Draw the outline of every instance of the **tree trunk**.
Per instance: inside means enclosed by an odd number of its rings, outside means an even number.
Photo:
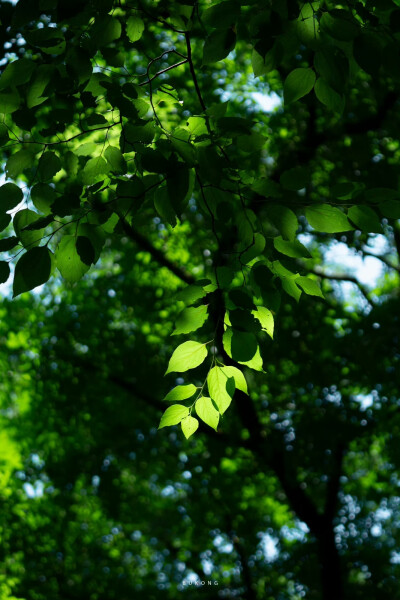
[[[322,600],[344,600],[344,594],[341,567],[339,553],[335,543],[335,536],[332,522],[322,524],[317,536],[318,540],[319,558],[321,573]]]

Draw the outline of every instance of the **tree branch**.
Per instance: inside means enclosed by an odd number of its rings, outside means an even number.
[[[144,250],[150,253],[153,259],[161,265],[165,267],[183,282],[187,284],[191,284],[195,282],[195,278],[180,266],[172,261],[159,249],[154,247],[148,239],[136,230],[127,222],[125,218],[120,217],[122,226],[124,231],[127,236]]]
[[[354,277],[350,275],[333,274],[329,274],[322,271],[318,269],[312,269],[308,271],[322,278],[334,281],[345,282],[349,282],[355,284],[359,289],[359,290],[370,305],[375,306],[376,304],[372,299],[369,290]]]
[[[400,266],[395,265],[387,258],[385,256],[379,255],[374,254],[365,250],[362,250],[363,255],[366,256],[375,258],[379,260],[391,269],[393,269],[400,273]]]

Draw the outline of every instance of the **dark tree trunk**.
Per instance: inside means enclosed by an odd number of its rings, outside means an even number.
[[[322,600],[344,600],[344,594],[340,558],[338,550],[335,541],[335,536],[332,522],[328,523],[323,523],[317,535],[318,541],[319,558],[321,574]]]

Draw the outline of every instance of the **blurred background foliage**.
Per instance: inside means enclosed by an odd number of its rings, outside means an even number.
[[[69,287],[56,276],[45,286],[11,301],[7,284],[3,286],[0,327],[2,377],[0,383],[0,597],[5,600],[106,600],[201,598],[342,600],[400,598],[399,398],[399,264],[400,234],[397,219],[380,218],[380,234],[356,230],[332,235],[311,231],[305,217],[299,216],[300,236],[313,258],[298,262],[298,268],[319,274],[325,298],[308,297],[297,302],[285,294],[277,307],[274,341],[262,332],[260,346],[266,373],[246,372],[251,398],[233,401],[217,432],[203,426],[188,442],[177,428],[157,431],[158,418],[166,407],[161,398],[184,378],[163,375],[176,342],[169,336],[183,303],[175,296],[184,284],[167,265],[173,263],[197,278],[211,275],[216,244],[199,198],[195,194],[174,230],[146,208],[133,224],[169,261],[161,264],[139,236],[133,241],[121,231],[109,232],[101,259],[81,281]],[[282,107],[282,81],[294,65],[309,61],[310,48],[292,39],[286,34],[288,62],[255,79],[246,42],[242,40],[226,60],[199,69],[198,79],[207,102],[229,101],[230,114],[254,119],[256,129],[268,138],[265,147],[250,156],[238,154],[244,172],[271,176],[300,163],[312,165],[312,184],[306,190],[311,202],[330,197],[332,185],[355,180],[374,188],[398,187],[399,135],[399,98],[394,74],[357,70],[347,91],[344,115],[329,114],[312,95],[290,106]],[[121,78],[124,68],[144,78],[148,61],[181,38],[155,23],[127,53],[122,46],[96,54],[98,74],[107,71]],[[161,105],[159,113],[172,130],[190,115],[199,113],[192,83],[183,67],[166,74],[166,81],[179,91],[181,105]],[[20,38],[11,38],[7,27],[17,9],[11,3],[1,2],[2,37],[6,61],[24,46]],[[396,2],[349,2],[373,13],[398,14]],[[49,127],[66,115],[44,110],[32,127]],[[256,196],[253,201],[266,232],[271,227],[264,200]],[[80,11],[80,2],[58,2],[63,11]],[[197,31],[192,42],[199,57],[205,37]],[[255,21],[260,7],[256,1],[245,6]],[[328,587],[333,578],[340,582],[340,596]],[[290,195],[295,206],[302,202],[302,192]],[[28,13],[29,2],[20,2],[19,15]],[[362,277],[360,263],[370,267],[370,275]],[[156,4],[163,16],[170,2]],[[15,117],[22,127],[29,115]],[[40,2],[43,11],[55,3]],[[89,142],[102,142],[93,132]],[[172,65],[167,57],[160,67]]]

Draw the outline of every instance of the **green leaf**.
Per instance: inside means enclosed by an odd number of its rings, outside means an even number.
[[[294,211],[284,206],[275,204],[268,206],[267,211],[266,210],[267,217],[275,226],[280,232],[284,239],[291,241],[294,240],[298,227],[298,221]]]
[[[190,439],[188,438],[195,433],[199,426],[199,421],[195,418],[189,415],[181,421],[181,427],[186,439]]]
[[[107,45],[113,41],[119,39],[121,36],[122,29],[120,21],[116,18],[109,15],[97,18],[91,32],[91,36],[95,45],[99,47],[103,47]]]
[[[235,389],[235,378],[231,375],[230,375],[220,367],[215,366],[208,372],[207,381],[208,389],[210,396],[217,406],[220,413],[223,414],[230,405]]]
[[[16,245],[17,246],[19,242],[19,238],[16,236],[12,236],[10,237],[1,239],[0,242],[0,252],[12,250]]]
[[[280,178],[280,182],[283,188],[293,191],[297,191],[302,189],[306,187],[310,182],[310,172],[308,168],[302,167],[295,167],[283,172]]]
[[[62,32],[54,27],[44,27],[39,29],[39,28],[29,31],[26,37],[28,43],[38,48],[40,48],[43,53],[47,54],[60,55],[65,51],[66,43]]]
[[[308,295],[316,296],[318,297],[325,298],[321,290],[320,285],[316,280],[305,277],[300,276],[295,279],[295,283]]]
[[[85,273],[89,270],[89,266],[82,261],[78,253],[76,246],[76,239],[74,235],[66,235],[61,240],[55,253],[56,265],[62,276],[65,280],[71,283],[74,283],[81,279]]]
[[[145,144],[149,144],[153,141],[155,134],[155,130],[152,122],[149,122],[145,125],[134,125],[129,123],[125,126],[124,130],[126,141],[132,144],[139,142]]]
[[[23,199],[23,193],[21,189],[17,185],[13,183],[6,183],[0,187],[0,210],[5,212],[11,210],[17,206]]]
[[[250,310],[254,308],[253,301],[251,297],[244,290],[240,289],[234,289],[229,292],[229,299],[236,307]]]
[[[42,181],[46,181],[52,179],[54,175],[60,171],[62,167],[60,159],[54,152],[45,152],[40,158],[38,166],[38,170],[39,176]]]
[[[187,121],[187,125],[190,132],[191,136],[200,136],[208,134],[207,124],[206,118],[201,116],[190,117]]]
[[[89,159],[84,168],[82,174],[82,180],[84,184],[90,184],[94,183],[109,172],[110,166],[103,157],[100,156]]]
[[[11,221],[11,215],[10,215],[6,213],[0,213],[0,231],[2,231],[7,228]]]
[[[312,90],[315,83],[316,77],[315,72],[310,68],[296,68],[287,77],[284,83],[284,98],[285,104],[293,103],[307,94]]]
[[[169,198],[169,194],[166,186],[163,186],[156,189],[154,196],[154,206],[161,219],[166,223],[169,223],[172,227],[176,227],[177,220],[176,215]]]
[[[221,369],[223,373],[228,379],[233,377],[235,385],[235,388],[241,391],[246,394],[248,394],[247,382],[243,373],[237,368],[233,366],[222,366]]]
[[[252,185],[251,189],[257,193],[268,198],[272,197],[275,198],[280,198],[282,195],[282,191],[280,185],[274,181],[268,180],[264,178],[257,179]]]
[[[373,233],[383,233],[382,227],[380,221],[376,212],[371,208],[367,206],[354,206],[349,209],[348,214],[349,219],[360,229],[363,231]]]
[[[247,310],[236,309],[234,310],[230,310],[228,314],[225,315],[225,323],[231,325],[235,329],[240,330],[238,331],[252,332],[254,333],[260,331],[260,325],[251,312]]]
[[[223,346],[228,355],[234,360],[255,370],[262,371],[262,360],[256,338],[254,334],[234,330],[228,327],[223,336]]]
[[[232,269],[228,267],[223,266],[221,267],[217,267],[216,270],[216,274],[218,282],[219,287],[223,289],[228,289],[230,286],[235,275],[235,271]]]
[[[324,204],[319,204],[307,207],[306,206],[305,213],[306,217],[310,225],[317,231],[329,233],[333,233],[349,231],[354,229],[343,212],[339,208]]]
[[[126,26],[126,32],[128,37],[131,42],[137,42],[141,37],[145,28],[143,20],[137,16],[131,16],[128,20]]]
[[[241,260],[242,264],[246,264],[250,262],[255,258],[261,255],[265,248],[266,243],[265,239],[263,235],[259,233],[254,233],[254,242],[241,256]]]
[[[21,58],[8,64],[4,70],[0,78],[0,89],[2,90],[10,86],[19,86],[28,82],[32,75],[36,66],[34,61],[25,58]]]
[[[9,131],[7,127],[4,123],[0,123],[0,145],[2,146],[6,144],[9,140]]]
[[[76,250],[78,254],[80,259],[84,264],[89,266],[95,262],[95,250],[91,241],[88,237],[80,235],[76,238]]]
[[[233,0],[226,0],[213,5],[202,13],[202,21],[208,26],[217,29],[222,28],[224,29],[234,24],[240,18],[240,5]]]
[[[179,291],[176,295],[176,299],[183,302],[188,305],[192,304],[205,296],[207,292],[199,285],[192,284]]]
[[[44,217],[40,217],[35,221],[33,221],[29,224],[22,228],[22,231],[37,231],[43,229],[48,225],[54,221],[54,217],[53,215],[49,215]]]
[[[296,284],[296,280],[282,277],[281,280],[283,290],[289,295],[294,298],[296,302],[299,302],[302,293],[298,286]]]
[[[24,150],[20,150],[9,157],[7,161],[5,169],[7,176],[12,179],[16,179],[24,170],[32,166],[33,162],[33,156],[30,151]]]
[[[168,426],[177,425],[185,418],[189,415],[189,409],[179,404],[168,407],[162,416],[158,429]]]
[[[57,197],[56,191],[50,185],[43,183],[37,183],[31,190],[31,198],[34,205],[39,211],[45,214],[51,213],[51,208]]]
[[[339,93],[343,93],[349,70],[348,62],[344,54],[338,49],[336,49],[331,46],[327,46],[319,48],[314,57],[314,64],[316,69],[319,74],[328,85]]]
[[[177,128],[174,132],[170,139],[173,147],[179,155],[185,162],[189,167],[193,167],[196,163],[197,159],[196,154],[196,148],[190,142],[190,132],[182,128]]]
[[[215,430],[217,430],[218,425],[219,421],[219,413],[214,407],[211,398],[203,396],[196,401],[195,408],[197,414],[201,420]]]
[[[229,29],[219,30],[213,31],[206,39],[203,50],[203,64],[208,64],[219,61],[227,57],[230,52],[234,49],[236,42],[236,35],[230,27]]]
[[[192,384],[188,384],[186,385],[179,385],[174,388],[165,396],[164,401],[179,401],[187,399],[193,396],[198,388]]]
[[[281,253],[287,256],[294,258],[311,258],[311,255],[307,248],[297,240],[295,240],[292,242],[284,240],[282,237],[275,237],[274,240],[274,245],[276,249]]]
[[[119,148],[112,146],[108,146],[105,151],[104,155],[112,170],[113,171],[118,174],[124,174],[127,168],[125,160]]]
[[[262,327],[268,334],[273,339],[274,327],[274,319],[273,315],[270,310],[262,306],[258,306],[252,313],[259,321]]]
[[[15,88],[10,88],[0,92],[0,113],[9,114],[13,113],[18,110],[21,102],[20,96]]]
[[[321,77],[316,81],[316,83],[314,88],[315,94],[319,101],[325,105],[331,110],[339,114],[342,114],[344,107],[345,102],[343,97],[339,94]]]
[[[237,138],[237,145],[240,150],[248,154],[253,154],[253,153],[261,151],[264,146],[265,146],[267,139],[265,136],[260,133],[256,132],[251,132],[250,134],[242,135]]]
[[[320,23],[320,27],[322,32],[326,33],[336,40],[345,42],[353,40],[357,33],[358,29],[355,20],[351,20],[352,16],[348,11],[342,10],[331,10],[333,11],[323,13]]]
[[[30,225],[37,222],[40,217],[41,216],[37,213],[28,209],[24,209],[17,212],[13,220],[14,230],[22,243],[25,247],[38,246],[43,236],[43,229],[31,231],[25,229]]]
[[[186,334],[196,330],[203,326],[208,316],[207,312],[209,307],[205,305],[202,305],[198,307],[192,307],[184,309],[177,319],[176,324],[175,330],[173,331],[172,335]]]
[[[383,216],[390,219],[400,219],[400,202],[396,200],[388,200],[379,204],[379,209]]]
[[[302,4],[299,16],[296,23],[296,32],[301,42],[307,45],[311,48],[317,47],[320,38],[319,25],[318,21],[316,17],[319,6],[319,2],[310,2]]]
[[[6,283],[8,279],[10,274],[10,270],[9,263],[5,261],[0,261],[0,284]]]
[[[252,56],[252,66],[254,74],[255,79],[256,78],[262,75],[266,74],[266,70],[264,57],[254,48],[253,47]]]
[[[13,284],[13,298],[22,293],[29,291],[48,281],[51,271],[51,257],[50,252],[47,247],[36,247],[27,251],[18,261],[16,265]]]
[[[43,103],[47,98],[47,96],[42,96],[51,79],[54,72],[54,65],[43,64],[45,65],[40,65],[36,70],[32,81],[28,89],[27,96],[27,104],[28,110]]]
[[[170,359],[166,373],[167,374],[171,372],[184,372],[190,369],[196,368],[198,366],[203,363],[207,355],[207,348],[205,344],[193,341],[187,341],[177,347]]]

